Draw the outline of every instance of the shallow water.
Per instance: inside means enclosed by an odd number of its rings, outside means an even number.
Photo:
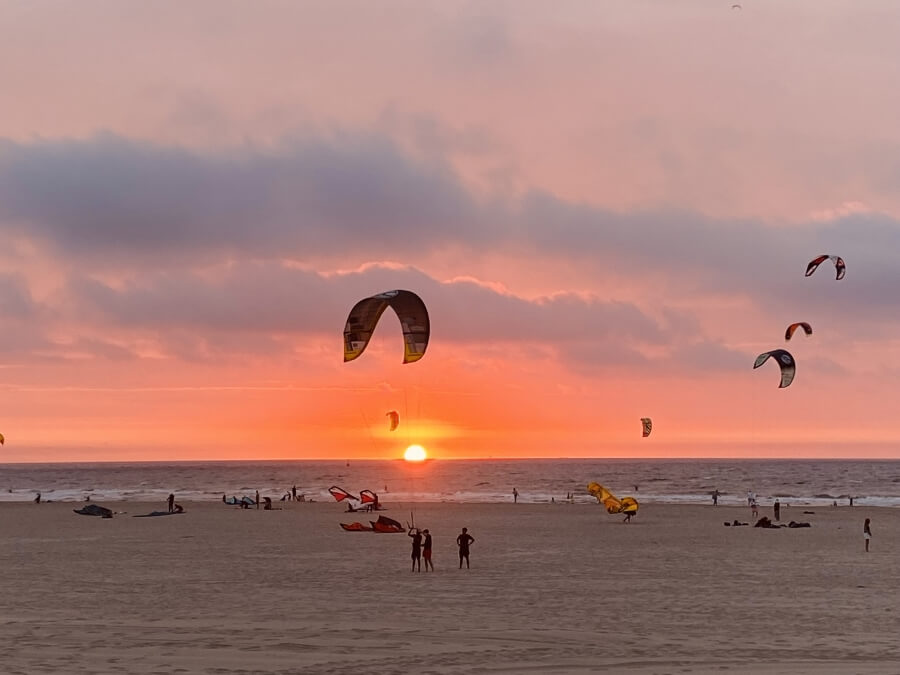
[[[223,462],[30,464],[0,465],[0,501],[29,501],[40,491],[44,500],[82,501],[89,494],[93,500],[163,501],[171,491],[184,500],[220,499],[222,495],[252,495],[256,490],[278,499],[293,486],[308,499],[332,500],[326,489],[336,484],[355,494],[365,488],[378,492],[382,501],[463,502],[510,502],[513,487],[517,487],[520,502],[560,501],[573,492],[577,501],[594,501],[584,488],[589,481],[598,481],[620,496],[633,495],[641,501],[673,503],[710,503],[712,490],[720,491],[719,504],[745,504],[748,489],[754,491],[763,505],[779,498],[782,502],[804,505],[846,504],[851,494],[859,505],[900,507],[900,461],[794,460],[660,460],[568,459],[564,460],[481,460],[429,461],[417,464],[397,460]]]

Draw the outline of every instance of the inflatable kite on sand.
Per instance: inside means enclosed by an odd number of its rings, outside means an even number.
[[[609,514],[624,513],[627,517],[636,514],[640,505],[634,497],[624,497],[620,499],[616,497],[603,486],[595,482],[591,482],[587,487],[589,493],[596,497],[599,503],[603,504]]]

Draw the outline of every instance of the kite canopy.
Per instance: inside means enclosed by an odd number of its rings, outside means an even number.
[[[385,414],[390,418],[390,431],[394,431],[398,427],[399,421],[399,413],[393,409]]]
[[[359,499],[344,489],[337,486],[333,486],[328,489],[329,493],[339,502],[345,499],[359,501]]]
[[[3,434],[1,432],[0,435],[0,445],[3,445],[5,442],[5,438]]]
[[[380,515],[377,521],[370,521],[372,528],[375,532],[388,533],[406,532],[406,528],[402,524],[395,520]]]
[[[829,259],[834,263],[836,270],[836,279],[840,280],[844,278],[846,269],[845,262],[840,256],[823,254],[815,258],[809,262],[805,274],[808,277],[814,273],[820,264]]]
[[[652,430],[652,422],[651,418],[643,417],[641,420],[643,426],[643,430],[642,437],[648,437]]]
[[[377,494],[370,490],[364,490],[360,492],[361,503],[366,504],[366,503],[377,504],[378,502],[378,498]]]
[[[790,353],[782,349],[778,349],[760,354],[756,359],[753,368],[755,369],[761,366],[771,357],[777,362],[781,370],[781,382],[778,388],[784,388],[790,385],[795,375],[796,368],[794,359]]]
[[[627,515],[633,515],[638,511],[639,505],[636,499],[632,497],[624,497],[620,499],[616,497],[603,486],[595,482],[591,482],[587,487],[589,493],[597,498],[598,502],[603,504],[609,514],[623,513]]]
[[[404,342],[404,355],[403,364],[418,361],[425,354],[430,334],[430,324],[427,309],[419,296],[408,290],[392,290],[363,299],[354,305],[347,320],[344,331],[344,362],[350,361],[359,357],[365,350],[383,312],[389,307],[393,308],[400,321]]]
[[[790,340],[794,333],[798,328],[802,328],[807,336],[811,335],[813,331],[809,323],[803,322],[796,322],[798,323],[793,323],[788,326],[785,332],[785,340]]]

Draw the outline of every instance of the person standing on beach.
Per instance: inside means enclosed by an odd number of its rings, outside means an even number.
[[[257,490],[255,491],[255,495],[256,509],[258,510],[260,506],[260,500],[259,491]]]
[[[518,488],[514,487],[512,492],[514,499],[514,503],[517,503],[518,493],[517,489]]]
[[[292,490],[291,488],[292,501],[297,501],[297,492],[296,485],[293,485]]]
[[[418,529],[409,531],[408,536],[413,538],[411,555],[412,563],[411,572],[416,570],[418,565],[418,571],[421,572],[421,555],[422,535]],[[426,564],[426,572],[427,570],[427,562]]]
[[[758,518],[758,504],[755,497],[751,497],[750,502],[751,514],[753,518]]]
[[[423,531],[424,536],[423,549],[423,556],[425,563],[426,572],[428,572],[430,566],[432,573],[434,570],[432,559],[432,536],[427,528]]]
[[[460,561],[459,566],[461,570],[463,561],[465,559],[467,569],[469,569],[469,547],[471,543],[474,543],[474,537],[468,534],[466,527],[463,527],[461,533],[457,538],[457,542],[459,549],[459,557]]]
[[[774,513],[774,517],[775,521],[779,521],[780,519],[780,506],[781,506],[779,501],[776,497],[776,499],[773,506]]]
[[[864,524],[864,529],[865,551],[869,553],[869,543],[872,538],[872,535],[870,525],[870,519],[866,517]]]
[[[713,505],[717,507],[718,501],[719,492],[716,488],[712,494],[712,497]]]
[[[168,512],[173,514],[174,510],[174,501],[175,499],[174,494],[170,493],[167,500],[168,508]]]

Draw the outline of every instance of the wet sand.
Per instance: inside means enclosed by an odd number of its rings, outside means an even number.
[[[276,503],[283,511],[243,510],[218,503],[184,503],[186,514],[154,518],[130,516],[165,509],[165,504],[103,503],[125,513],[108,520],[72,514],[78,503],[0,504],[0,669],[5,673],[655,673],[899,673],[900,663],[900,510],[857,507],[783,509],[782,520],[808,520],[811,529],[724,528],[723,521],[751,519],[747,508],[646,504],[631,525],[591,504],[421,504],[415,507],[416,523],[434,533],[436,573],[410,574],[410,539],[403,534],[345,533],[337,523],[369,520],[369,514],[346,514],[337,503]],[[454,539],[464,525],[474,537],[470,570],[459,571]],[[864,554],[862,528],[865,517],[872,517],[872,552]],[[384,514],[406,523],[410,507],[391,503]]]

